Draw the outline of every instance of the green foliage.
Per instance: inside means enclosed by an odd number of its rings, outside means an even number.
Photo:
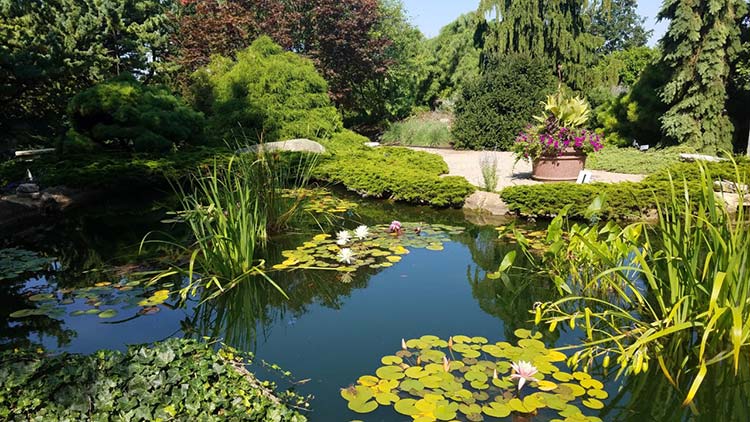
[[[588,122],[591,112],[590,106],[584,99],[579,96],[574,97],[566,95],[561,89],[556,94],[547,96],[547,100],[543,102],[544,112],[541,116],[534,116],[535,120],[544,125],[552,118],[558,125],[569,128],[579,128],[583,126]]]
[[[461,16],[456,20],[442,28],[438,36],[427,41],[432,57],[430,64],[430,73],[425,83],[424,102],[431,105],[437,105],[442,101],[452,102],[462,89],[464,83],[479,77],[481,57],[489,27],[488,23],[476,13],[470,13]]]
[[[651,174],[671,166],[679,162],[679,154],[686,151],[674,148],[659,149],[661,150],[653,149],[646,152],[642,152],[634,148],[627,148],[607,147],[597,153],[588,156],[586,164],[587,169],[629,174]]]
[[[713,175],[702,166],[695,166],[700,174],[696,189],[679,182],[668,182],[667,194],[659,198],[657,207],[659,223],[654,229],[642,222],[621,228],[616,225],[585,227],[575,225],[568,230],[561,229],[565,211],[552,223],[546,242],[555,249],[531,266],[552,278],[565,280],[578,293],[542,306],[543,311],[537,322],[553,325],[570,323],[585,332],[574,363],[585,365],[598,357],[614,356],[618,367],[618,375],[648,372],[649,362],[655,366],[657,359],[663,374],[685,397],[683,407],[692,402],[708,371],[729,376],[747,367],[739,360],[750,348],[750,327],[747,323],[750,313],[746,298],[750,292],[750,232],[747,228],[746,211],[741,206],[734,216],[715,193]],[[737,169],[732,180],[738,185],[747,185],[747,178]]]
[[[172,339],[152,346],[131,346],[125,354],[115,351],[101,351],[88,356],[64,354],[51,356],[35,352],[6,352],[0,355],[0,417],[7,420],[103,420],[120,419],[136,421],[165,420],[206,420],[277,421],[302,422],[307,419],[283,403],[273,395],[271,390],[246,371],[247,357],[229,348],[222,348],[217,353],[212,345],[189,340]],[[285,399],[297,403],[302,399],[288,393]]]
[[[484,420],[484,416],[504,420],[511,415],[513,420],[542,412],[555,412],[568,419],[584,422],[602,421],[598,417],[586,416],[582,409],[587,408],[595,410],[604,408],[603,400],[609,397],[602,383],[583,371],[572,373],[558,367],[558,363],[566,360],[566,355],[558,351],[547,349],[541,340],[542,334],[519,328],[515,333],[519,340],[516,346],[506,341],[491,343],[485,338],[457,335],[446,340],[430,335],[408,340],[402,339],[400,351],[381,358],[382,366],[375,371],[376,376],[362,375],[353,386],[341,390],[341,397],[347,401],[349,409],[357,413],[370,413],[382,406],[393,406],[395,411],[416,421],[473,421]]]
[[[487,62],[479,79],[466,83],[463,88],[462,95],[456,106],[456,120],[454,124],[453,132],[457,139],[456,146],[460,148],[473,149],[499,149],[506,150],[511,147],[520,130],[530,123],[533,114],[542,100],[555,89],[555,81],[544,62],[539,59],[533,59],[521,54],[514,54],[495,58]]]
[[[210,116],[209,123],[210,131],[218,138],[232,138],[232,133],[239,133],[256,140],[273,141],[297,138],[319,138],[338,131],[342,128],[341,117],[328,96],[328,86],[311,61],[293,53],[286,52],[267,37],[261,37],[245,50],[238,52],[235,60],[216,56],[208,66],[196,72],[193,76],[191,101],[195,107]]]
[[[385,70],[376,74],[364,81],[351,87],[350,103],[344,111],[348,122],[361,123],[376,123],[405,118],[412,112],[414,107],[424,102],[424,83],[429,71],[430,53],[427,42],[419,29],[409,23],[401,0],[379,0],[380,20],[374,32],[379,37],[390,41],[384,52],[382,59],[390,63]],[[348,75],[343,75],[344,79],[348,79]]]
[[[669,0],[664,3],[658,18],[671,20],[669,28],[662,41],[663,56],[662,61],[668,70],[669,79],[661,92],[662,100],[668,105],[668,109],[661,119],[663,133],[675,142],[688,145],[708,154],[715,154],[722,150],[731,152],[734,128],[726,112],[730,67],[740,46],[740,27],[747,11],[747,3],[743,0],[727,0],[713,1],[709,7],[701,2],[697,3],[689,0]]]
[[[642,47],[646,45],[654,30],[646,30],[644,26],[646,19],[637,14],[637,0],[611,0],[607,2],[594,2],[594,8],[591,21],[590,32],[604,39],[604,43],[598,51],[608,53]]]
[[[174,66],[166,58],[170,55],[172,26],[168,14],[170,3],[156,0],[121,0],[104,2],[92,0],[11,1],[3,0],[0,4],[0,39],[4,40],[0,47],[0,101],[3,105],[0,115],[0,131],[14,144],[26,145],[42,143],[43,138],[64,133],[62,115],[70,99],[81,90],[120,74],[137,74],[147,81],[168,79]]]
[[[299,189],[307,184],[317,158],[313,155],[303,155],[297,160],[284,160],[279,153],[260,152],[232,156],[226,163],[216,162],[207,174],[199,171],[191,175],[187,188],[178,189],[182,209],[174,213],[177,221],[187,224],[193,237],[193,244],[183,246],[171,241],[154,240],[149,243],[160,243],[175,246],[184,254],[191,257],[186,265],[175,265],[157,274],[153,281],[178,274],[190,282],[181,291],[183,299],[195,294],[199,288],[213,289],[215,296],[243,282],[258,281],[270,283],[282,293],[281,288],[265,274],[264,262],[258,255],[271,236],[285,230],[304,210],[305,195],[291,196],[284,194],[286,189]]]
[[[645,46],[641,46],[619,51],[615,51],[601,58],[594,70],[595,80],[591,83],[603,85],[609,88],[612,88],[620,86],[629,88],[635,85],[646,68],[651,64],[656,62],[659,57],[659,53],[656,49]]]
[[[489,154],[482,157],[480,161],[480,166],[483,183],[482,189],[488,192],[493,192],[497,189],[498,179],[497,171],[498,167],[498,160],[495,154],[490,155]]]
[[[201,141],[204,122],[203,116],[172,95],[166,88],[158,86],[146,86],[128,75],[117,78],[108,82],[99,84],[80,93],[73,98],[68,107],[68,112],[73,128],[70,138],[76,149],[85,148],[85,141],[104,146],[115,146],[140,152],[162,152],[187,144],[195,144]]]
[[[0,281],[7,279],[12,279],[29,272],[39,271],[46,268],[52,263],[52,259],[41,256],[35,252],[16,248],[7,248],[5,249],[0,249]]]
[[[417,204],[427,204],[437,207],[460,207],[466,198],[474,189],[462,176],[439,177],[448,172],[448,167],[439,155],[399,148],[368,148],[363,145],[368,139],[348,131],[344,131],[323,142],[330,154],[322,159],[314,174],[316,178],[333,183],[340,184],[361,195],[379,198],[385,198]]]
[[[432,118],[428,115],[415,116],[403,121],[391,124],[386,130],[381,137],[381,141],[385,143],[395,145],[436,147],[437,146],[445,147],[450,146],[454,139],[449,124]]]
[[[178,152],[156,156],[148,154],[132,154],[109,152],[97,152],[93,154],[56,156],[56,155],[41,157],[30,163],[11,161],[0,163],[0,186],[23,180],[29,167],[41,186],[64,186],[72,188],[103,189],[121,188],[168,187],[168,180],[179,179],[189,174],[198,167],[204,167],[213,163],[215,159],[226,160],[230,152],[225,148],[208,148],[203,147],[183,150]]]
[[[491,12],[496,15],[498,23],[493,35],[488,42],[488,49],[498,54],[521,53],[536,58],[547,60],[546,70],[551,74],[557,74],[557,65],[560,65],[566,83],[574,89],[585,89],[585,78],[590,66],[594,65],[596,61],[595,51],[601,46],[603,39],[592,34],[588,30],[590,18],[586,12],[586,0],[551,0],[535,2],[527,2],[496,0],[481,0],[478,13],[483,14]]]
[[[652,145],[665,144],[661,130],[660,118],[668,110],[666,105],[659,96],[659,88],[666,82],[668,75],[663,65],[658,63],[647,66],[636,83],[629,92],[624,93],[600,106],[595,110],[597,123],[610,143],[622,146],[630,146],[634,140],[643,145],[647,144]]]

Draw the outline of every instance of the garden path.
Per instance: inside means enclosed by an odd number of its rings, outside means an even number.
[[[514,154],[510,152],[480,151],[461,151],[446,149],[441,149],[414,147],[409,147],[411,149],[440,155],[448,165],[451,175],[462,176],[475,186],[481,187],[483,183],[482,172],[480,162],[484,156],[496,156],[498,165],[497,169],[498,181],[497,192],[508,186],[535,184],[541,183],[531,179],[531,164],[525,161],[520,161],[516,164]],[[613,183],[629,181],[636,182],[642,181],[645,175],[624,174],[601,171],[592,171],[592,182],[598,182]]]

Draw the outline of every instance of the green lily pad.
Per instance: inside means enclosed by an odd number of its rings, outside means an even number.
[[[99,313],[98,317],[104,319],[108,319],[113,317],[117,315],[117,311],[113,309],[109,309]]]

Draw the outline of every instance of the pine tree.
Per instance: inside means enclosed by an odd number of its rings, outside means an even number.
[[[668,110],[661,119],[663,133],[675,142],[692,146],[705,153],[714,154],[722,150],[732,151],[733,126],[726,110],[728,96],[727,91],[731,63],[740,46],[740,22],[746,12],[746,3],[742,0],[665,0],[658,18],[670,20],[669,29],[661,41],[663,52],[662,61],[670,71],[670,78],[661,91],[662,100],[668,105]]]
[[[499,54],[520,53],[552,61],[556,66],[561,66],[566,82],[573,87],[579,89],[584,86],[584,76],[587,68],[596,62],[595,50],[602,45],[603,39],[588,32],[590,17],[587,12],[588,0],[550,0],[528,1],[494,0],[481,0],[479,10],[483,14],[493,12],[496,16],[498,23],[494,40],[490,40],[489,47]]]

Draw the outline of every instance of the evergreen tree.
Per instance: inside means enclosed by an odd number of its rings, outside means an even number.
[[[658,18],[670,20],[669,28],[661,42],[663,51],[663,63],[669,71],[669,80],[662,89],[661,96],[669,108],[661,119],[663,133],[669,138],[678,143],[690,145],[703,152],[713,154],[719,151],[732,149],[733,126],[726,110],[728,97],[727,90],[731,64],[740,46],[740,24],[746,12],[747,5],[744,0],[665,0]]]
[[[602,45],[602,39],[588,32],[590,21],[586,0],[550,0],[528,1],[493,0],[481,0],[478,13],[485,14],[491,12],[495,14],[498,22],[494,38],[488,47],[500,54],[521,53],[537,58],[542,58],[553,61],[555,67],[561,66],[566,82],[574,88],[579,89],[584,86],[586,70],[597,61],[595,51]]]
[[[645,30],[644,24],[646,19],[637,14],[637,0],[610,0],[609,4],[599,3],[594,4],[591,11],[592,19],[591,32],[605,39],[600,51],[606,53],[626,50],[646,45],[653,32],[652,30]]]

